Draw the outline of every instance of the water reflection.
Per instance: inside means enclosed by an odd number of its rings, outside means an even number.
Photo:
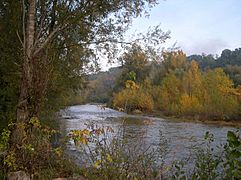
[[[137,142],[142,148],[146,148],[150,146],[161,154],[160,156],[164,157],[167,164],[172,161],[190,156],[190,149],[198,143],[202,144],[204,134],[208,131],[214,135],[215,139],[214,144],[218,145],[224,143],[226,140],[226,134],[228,130],[235,130],[234,128],[203,124],[172,121],[159,118],[155,118],[143,116],[137,116],[129,115],[107,108],[104,109],[94,105],[87,104],[87,105],[72,106],[61,112],[63,117],[61,121],[62,127],[62,132],[68,133],[70,130],[77,129],[82,129],[86,128],[86,124],[93,123],[98,125],[99,127],[104,126],[108,126],[112,127],[115,133],[125,141],[129,142],[130,146],[136,146]],[[72,154],[78,153],[76,148],[72,142],[69,142],[68,147]]]

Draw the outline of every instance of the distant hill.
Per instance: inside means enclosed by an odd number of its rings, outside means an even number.
[[[92,74],[87,76],[88,82],[87,88],[88,90],[88,96],[87,101],[92,102],[97,102],[104,103],[108,102],[116,82],[117,78],[121,75],[122,71],[122,68],[120,67],[112,67],[114,68],[110,68],[108,71],[104,72],[102,71],[95,74]]]
[[[212,69],[220,67],[224,69],[224,70],[234,82],[235,85],[240,85],[241,83],[241,48],[238,48],[234,50],[233,51],[228,49],[223,50],[220,57],[215,57],[212,55],[194,55],[188,56],[188,60],[196,60],[199,64],[200,68],[205,71],[205,70]]]

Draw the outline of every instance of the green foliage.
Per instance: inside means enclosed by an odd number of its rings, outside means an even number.
[[[1,11],[0,20],[0,122],[1,120],[0,127],[0,133],[3,128],[7,127],[7,124],[15,119],[15,115],[18,96],[18,87],[20,80],[21,75],[20,71],[21,67],[20,63],[22,62],[21,51],[21,44],[17,36],[17,31],[21,36],[21,27],[18,22],[21,22],[21,16],[18,14],[21,13],[21,2],[14,2],[10,0],[5,0],[0,2],[0,13]]]
[[[31,97],[29,111],[32,111],[33,106],[37,106],[38,111],[47,111],[47,113],[55,111],[64,106],[72,103],[71,96],[75,96],[77,91],[79,97],[83,96],[79,90],[83,84],[83,74],[96,70],[99,62],[100,54],[109,58],[116,55],[117,44],[123,37],[123,33],[128,29],[132,18],[142,15],[146,10],[147,5],[151,7],[157,4],[157,1],[141,0],[124,2],[123,0],[111,1],[61,1],[53,0],[39,1],[35,7],[35,16],[33,19],[34,28],[27,32],[22,32],[28,30],[28,26],[22,26],[28,24],[28,14],[30,9],[29,5],[34,1],[14,2],[10,0],[3,0],[0,4],[0,10],[1,14],[0,19],[0,81],[0,108],[1,126],[7,125],[8,121],[15,120],[16,110],[18,100],[21,77],[26,80],[22,71],[27,68],[23,66],[29,63],[23,63],[25,59],[25,50],[29,33],[33,34],[33,42],[35,42],[31,50],[33,57],[29,57],[31,65],[29,71],[33,76],[33,80],[27,80],[28,82],[32,82],[31,87],[24,86],[30,93],[27,98]],[[83,102],[81,98],[80,100],[73,103]]]
[[[204,148],[197,148],[196,152],[196,156],[197,158],[195,163],[195,167],[191,175],[193,179],[217,179],[219,175],[218,169],[220,164],[222,163],[222,159],[221,156],[215,156],[214,154],[214,150],[212,146],[212,144],[214,140],[214,136],[208,132],[207,131],[204,137],[206,141],[206,144],[204,144]]]
[[[53,148],[51,144],[51,137],[57,133],[57,131],[40,124],[39,118],[32,117],[29,123],[22,123],[21,125],[13,124],[9,125],[9,129],[11,129],[15,126],[18,126],[18,128],[24,130],[18,132],[18,136],[23,136],[22,140],[19,144],[9,145],[10,142],[11,130],[3,130],[1,137],[0,162],[1,171],[0,172],[6,175],[8,172],[22,170],[26,172],[35,178],[40,179],[51,179],[59,177],[67,177],[71,176],[76,172],[80,173],[77,167],[69,160],[64,157],[63,151],[61,147]],[[48,170],[48,174],[44,174],[47,172]]]
[[[128,74],[128,79],[135,82],[136,80],[136,73],[134,71],[130,71]]]
[[[241,65],[237,66],[239,65],[226,65],[224,68],[225,73],[233,80],[235,86],[241,85]]]
[[[7,129],[3,129],[2,134],[1,132],[0,145],[0,152],[6,150],[8,148],[8,144],[10,139],[11,131]]]
[[[138,45],[134,43],[131,48],[128,49],[128,52],[125,52],[121,58],[122,63],[124,68],[126,68],[128,72],[126,75],[127,77],[127,79],[138,82],[142,82],[144,79],[146,75],[145,71],[147,63],[148,63],[147,55],[141,47],[141,46]]]
[[[150,47],[154,44],[151,43],[149,44],[145,44],[145,43],[149,42],[147,40],[144,44],[132,43],[130,47],[126,46],[126,52],[123,53],[119,59],[122,65],[123,70],[122,73],[116,83],[116,89],[118,90],[124,87],[124,83],[128,80],[130,80],[140,84],[144,82],[150,71],[150,68],[148,60],[149,60],[154,58],[155,59],[157,55],[150,55],[151,53]],[[164,39],[168,38],[164,35],[163,37],[159,36],[158,38]],[[159,34],[158,33],[155,35],[153,34],[152,40],[156,38],[154,37]],[[145,38],[146,37],[142,37],[141,39]],[[143,47],[143,46],[147,46],[148,47]]]
[[[192,169],[187,170],[185,167],[191,161],[185,160],[187,161],[181,161],[173,163],[170,175],[173,179],[206,179],[210,180],[215,179],[240,179],[241,172],[240,167],[241,148],[240,150],[241,141],[239,135],[231,131],[228,131],[227,136],[227,142],[225,146],[221,146],[215,147],[213,143],[214,141],[214,136],[207,131],[204,137],[205,143],[199,145],[193,149],[195,152],[195,163]],[[216,148],[216,151],[213,149]]]
[[[241,177],[241,140],[239,135],[231,131],[230,130],[227,134],[227,143],[225,146],[225,151],[226,161],[224,165],[226,169],[226,178],[229,179],[234,179],[232,178],[240,179]]]
[[[16,153],[12,151],[7,152],[9,153],[4,157],[3,166],[4,164],[5,168],[9,168],[13,171],[16,171],[17,169],[17,164],[16,160],[17,161],[16,157]]]

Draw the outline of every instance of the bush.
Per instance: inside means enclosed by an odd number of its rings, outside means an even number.
[[[145,93],[142,89],[134,90],[129,89],[125,89],[114,95],[113,102],[114,109],[115,108],[121,108],[128,112],[130,112],[134,110],[139,110],[143,111],[148,112],[152,111],[154,107],[154,103],[151,95],[149,95],[146,91]]]
[[[188,160],[184,161],[174,162],[170,171],[169,175],[169,179],[228,179],[241,179],[241,140],[238,134],[230,131],[227,134],[227,142],[224,146],[220,146],[216,147],[218,151],[215,151],[213,142],[214,140],[214,136],[208,132],[206,132],[205,137],[206,142],[200,146],[200,145],[194,149],[195,153],[195,158],[194,156],[195,161],[192,169],[185,169],[185,167],[189,162]]]
[[[10,172],[19,171],[24,171],[30,175],[34,178],[41,179],[50,179],[58,177],[68,177],[72,175],[77,169],[71,161],[64,157],[63,151],[61,147],[52,148],[51,141],[51,136],[57,133],[57,131],[41,125],[39,119],[33,116],[28,123],[22,123],[10,124],[9,129],[15,128],[17,132],[11,134],[11,130],[4,130],[1,137],[0,152],[4,151],[0,164],[2,171],[1,173],[5,175]]]
[[[186,94],[182,94],[184,95],[181,95],[180,102],[180,110],[183,115],[193,115],[200,114],[202,112],[203,108],[198,99],[194,96],[190,96]]]
[[[121,134],[117,133],[115,136],[113,129],[109,127],[99,127],[95,125],[89,125],[87,129],[79,130],[74,130],[70,132],[70,137],[75,143],[78,148],[80,153],[82,152],[82,157],[87,160],[83,164],[83,172],[85,172],[85,177],[89,179],[151,179],[160,178],[159,176],[161,172],[159,172],[161,168],[157,166],[156,161],[159,157],[159,153],[157,153],[149,147],[144,148],[145,146],[141,142],[136,139],[132,142],[128,142],[124,140],[119,138]]]

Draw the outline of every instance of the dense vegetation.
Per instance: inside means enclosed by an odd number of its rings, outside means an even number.
[[[118,109],[129,112],[139,110],[146,112],[151,112],[157,110],[166,115],[171,115],[207,120],[233,120],[241,118],[241,87],[237,77],[241,74],[236,69],[240,68],[239,64],[241,59],[237,55],[238,49],[231,53],[224,58],[225,50],[217,60],[210,60],[204,63],[204,59],[209,57],[200,56],[202,60],[198,59],[199,56],[193,56],[188,57],[181,51],[163,52],[161,57],[155,61],[150,61],[144,50],[139,46],[135,44],[131,49],[123,54],[121,59],[123,64],[122,68],[122,74],[116,78],[115,85],[112,85],[112,91],[113,95],[112,106]],[[194,60],[188,60],[192,57]],[[237,68],[232,69],[235,65]],[[203,67],[200,70],[199,66]],[[96,86],[97,90],[100,87]],[[211,63],[213,66],[209,67]],[[233,54],[235,54],[235,59]]]
[[[241,83],[241,48],[238,48],[232,51],[228,49],[223,50],[220,57],[215,57],[212,55],[204,55],[206,54],[200,55],[192,55],[188,57],[188,61],[189,60],[195,59],[198,63],[200,67],[202,70],[213,69],[219,67],[223,68],[225,72],[233,81],[235,86],[240,85]]]

